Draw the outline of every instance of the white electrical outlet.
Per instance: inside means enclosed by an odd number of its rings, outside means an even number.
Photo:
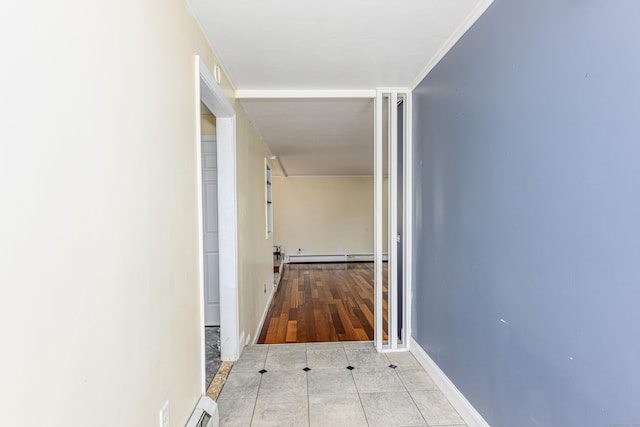
[[[159,414],[160,423],[160,427],[169,427],[170,414],[169,409],[169,401],[167,400],[162,407]]]

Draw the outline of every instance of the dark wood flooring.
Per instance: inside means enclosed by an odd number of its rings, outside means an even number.
[[[282,280],[274,296],[258,340],[261,344],[373,340],[373,329],[374,321],[373,308],[374,294],[373,285],[374,263],[357,263],[313,264],[285,264]],[[387,301],[387,264],[384,263],[383,311],[386,325]],[[386,340],[386,329],[382,334]]]

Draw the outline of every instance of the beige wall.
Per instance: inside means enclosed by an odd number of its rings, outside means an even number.
[[[216,135],[216,117],[210,114],[201,114],[201,135]]]
[[[273,191],[274,205],[274,244],[282,245],[285,252],[295,254],[300,247],[308,254],[373,253],[374,209],[373,177],[275,177]],[[386,249],[386,228],[385,226],[383,245]],[[386,199],[386,179],[383,193]],[[382,208],[386,212],[386,200]]]
[[[2,354],[0,368],[0,426],[27,425],[25,418],[36,411],[51,426],[77,426],[81,425],[106,426],[158,427],[158,410],[169,399],[172,426],[183,426],[201,392],[200,295],[198,280],[196,141],[195,54],[200,54],[211,70],[217,62],[182,0],[145,0],[134,2],[120,0],[60,1],[31,0],[0,5],[0,56],[4,65],[0,82],[1,146],[0,165],[0,314]],[[266,150],[251,128],[242,110],[238,109],[238,167],[240,266],[241,327],[253,333],[266,298],[260,283],[270,275],[270,242],[255,232],[265,215],[260,203],[255,158]],[[222,89],[230,96],[234,91],[223,76]],[[38,112],[38,122],[32,120],[34,110]]]
[[[238,221],[239,281],[239,317],[240,333],[245,339],[254,338],[262,314],[273,286],[273,238],[266,238],[266,198],[265,159],[271,155],[265,144],[261,143],[255,130],[245,114],[237,114],[237,157]],[[240,102],[235,103],[236,112],[243,112]],[[268,291],[264,292],[265,283]]]

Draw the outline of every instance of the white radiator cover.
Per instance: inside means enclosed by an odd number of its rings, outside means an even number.
[[[219,427],[219,414],[216,402],[204,394],[199,400],[191,416],[185,426],[186,427]],[[203,418],[207,417],[207,415],[211,418],[203,425]]]
[[[361,253],[359,254],[286,254],[284,258],[284,263],[322,263],[345,262],[370,262],[374,261],[374,254],[367,254]],[[383,260],[385,261],[389,260],[387,254],[383,254]]]

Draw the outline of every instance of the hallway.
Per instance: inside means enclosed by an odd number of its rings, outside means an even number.
[[[246,348],[239,360],[235,363],[218,399],[221,427],[262,426],[351,426],[448,426],[463,427],[465,423],[411,353],[377,353],[370,341],[273,345],[257,345]]]
[[[307,264],[286,264],[280,284],[273,298],[258,340],[258,344],[269,344],[346,341],[368,341],[373,340],[374,317],[373,312],[373,286],[374,264],[370,262],[355,262],[351,263]],[[387,263],[383,263],[383,297],[384,327],[386,328],[387,300]],[[386,329],[382,334],[386,340]]]

